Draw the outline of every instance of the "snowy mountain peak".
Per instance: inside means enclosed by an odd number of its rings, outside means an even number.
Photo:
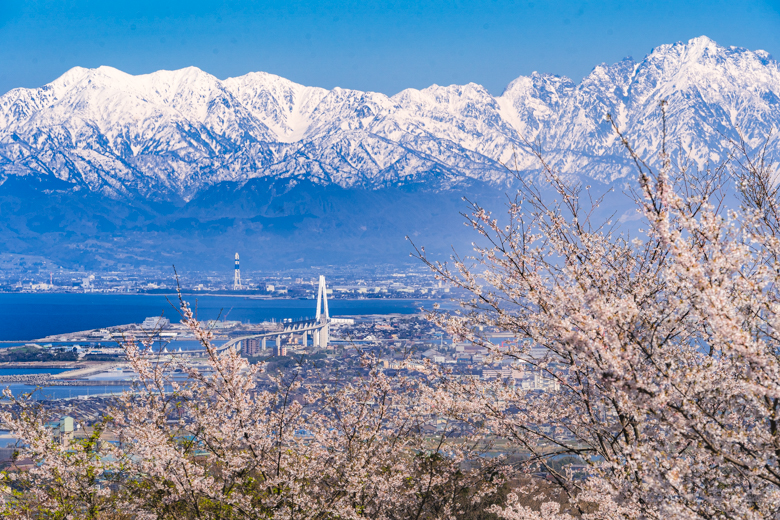
[[[539,72],[513,80],[500,96],[493,96],[482,86],[474,83],[405,90],[393,96],[340,88],[330,90],[301,85],[271,73],[255,72],[223,81],[195,67],[134,76],[110,67],[74,68],[39,89],[15,89],[0,97],[0,175],[46,175],[113,196],[190,197],[211,184],[265,176],[305,178],[345,186],[374,187],[436,178],[440,186],[470,178],[503,183],[509,175],[501,163],[516,158],[521,169],[538,169],[527,143],[541,144],[551,163],[565,173],[610,182],[628,175],[632,168],[605,117],[608,113],[634,141],[638,150],[652,159],[661,139],[658,101],[668,100],[668,130],[700,165],[727,157],[729,141],[740,133],[756,147],[770,131],[780,128],[780,67],[767,52],[720,46],[705,36],[657,47],[640,62],[627,58],[615,64],[599,64],[580,82]],[[769,149],[771,157],[778,157],[777,139]]]
[[[223,82],[226,89],[232,93],[247,109],[253,116],[264,123],[273,131],[278,142],[289,143],[302,139],[309,127],[311,114],[328,91],[317,87],[306,87],[275,75],[263,72],[254,72],[235,78],[229,78]]]

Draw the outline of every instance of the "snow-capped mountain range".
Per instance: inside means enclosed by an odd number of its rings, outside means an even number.
[[[604,116],[609,112],[640,153],[652,157],[661,146],[660,99],[668,100],[668,135],[701,166],[724,159],[730,150],[729,141],[741,132],[750,146],[761,146],[769,135],[769,154],[780,158],[780,66],[766,52],[720,46],[704,36],[682,43],[659,46],[638,63],[628,58],[614,65],[599,65],[578,84],[564,77],[536,73],[516,79],[497,98],[477,84],[408,89],[390,97],[380,93],[306,87],[262,71],[223,81],[194,67],[134,76],[109,67],[75,68],[42,88],[13,90],[0,97],[0,181],[11,176],[48,176],[113,197],[140,196],[153,199],[191,198],[204,189],[224,181],[244,181],[257,177],[293,178],[346,187],[374,188],[436,178],[446,184],[469,178],[503,184],[511,176],[502,163],[516,164],[521,171],[534,171],[538,166],[526,143],[538,143],[551,162],[564,173],[610,182],[632,173],[631,163]]]

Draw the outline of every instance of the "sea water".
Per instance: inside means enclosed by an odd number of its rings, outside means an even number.
[[[72,369],[68,368],[39,368],[0,368],[0,376],[17,375],[39,374],[43,373],[52,374],[58,374]]]
[[[177,302],[175,295],[149,295],[82,293],[0,293],[0,341],[28,341],[56,334],[75,332],[132,323],[141,323],[146,317],[163,316],[174,322],[181,320],[176,307],[172,304]],[[255,323],[273,319],[278,321],[286,318],[295,319],[315,317],[316,301],[301,299],[260,299],[242,296],[184,295],[200,320],[224,319]],[[329,300],[330,316],[377,314],[416,314],[422,306],[429,308],[434,302],[425,300],[371,299],[355,300]]]

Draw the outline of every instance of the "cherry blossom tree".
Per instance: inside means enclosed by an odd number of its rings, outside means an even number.
[[[749,153],[745,143],[735,143],[735,157],[721,167],[698,171],[688,163],[672,164],[665,142],[656,169],[642,160],[615,126],[639,173],[632,195],[644,226],[634,238],[611,223],[596,220],[602,200],[588,188],[566,180],[544,162],[543,153],[536,151],[544,170],[538,180],[518,179],[522,186],[503,216],[496,217],[474,202],[467,223],[480,234],[486,246],[475,246],[476,255],[441,264],[427,260],[423,249],[417,253],[438,275],[470,294],[458,312],[433,312],[430,317],[456,337],[483,345],[496,360],[513,360],[517,369],[536,373],[551,383],[545,392],[495,382],[454,383],[434,390],[449,397],[444,409],[462,418],[477,417],[526,457],[522,463],[524,471],[542,471],[570,497],[568,511],[552,501],[533,509],[522,502],[538,493],[532,484],[511,494],[507,505],[492,510],[505,519],[634,518],[776,518],[780,513],[780,292],[780,221],[776,173],[761,152]],[[484,330],[509,331],[517,343],[505,349],[489,342]],[[556,468],[555,461],[564,455],[577,458],[583,467]],[[727,187],[735,178],[740,203],[728,205]]]
[[[30,459],[31,467],[23,471],[7,471],[0,474],[2,481],[0,492],[0,512],[4,518],[34,519],[41,518],[103,518],[122,519],[135,517],[118,512],[118,507],[122,502],[112,489],[129,462],[123,453],[110,444],[104,445],[98,453],[98,443],[106,421],[100,422],[86,439],[63,444],[58,430],[47,425],[47,420],[56,418],[38,403],[31,402],[28,396],[14,396],[6,389],[4,397],[15,403],[13,411],[3,411],[2,416],[4,426],[11,429],[17,437],[24,440],[25,446],[20,448],[15,458],[20,465],[24,459]]]

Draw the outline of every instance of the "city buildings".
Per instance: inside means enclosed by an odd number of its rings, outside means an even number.
[[[248,339],[242,340],[241,345],[241,352],[243,356],[248,357],[256,357],[265,354],[265,349],[263,349],[262,340],[255,338]]]

